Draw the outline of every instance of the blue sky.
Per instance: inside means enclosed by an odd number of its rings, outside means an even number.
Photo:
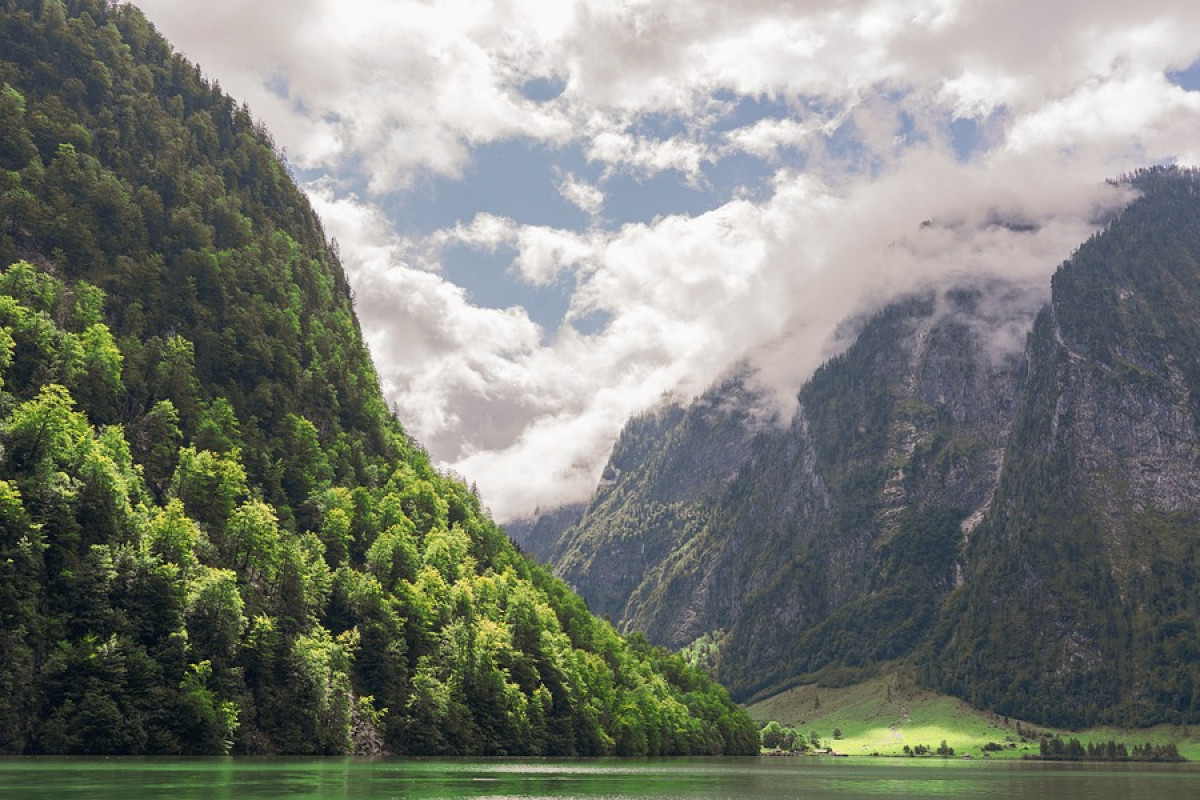
[[[416,187],[387,196],[380,205],[405,236],[422,237],[458,225],[468,225],[479,212],[510,218],[522,224],[575,230],[597,227],[613,232],[630,223],[648,224],[665,215],[695,216],[717,208],[739,195],[763,198],[769,195],[772,176],[780,164],[803,166],[803,152],[785,152],[772,161],[738,152],[702,163],[694,176],[673,168],[647,175],[620,171],[608,174],[604,164],[589,160],[579,142],[560,146],[520,137],[475,147],[462,175],[424,177]],[[573,287],[569,279],[547,286],[530,285],[509,269],[518,251],[508,245],[488,250],[461,245],[442,250],[440,264],[443,275],[463,288],[474,305],[501,309],[518,304],[551,336],[564,321]],[[747,100],[732,105],[728,114],[706,134],[709,145],[724,132],[788,113],[784,104]],[[589,184],[603,184],[604,201],[593,216],[565,198],[558,188],[564,175],[572,175]],[[680,135],[679,119],[643,120],[637,133],[660,139]],[[594,322],[587,325],[573,324],[584,333],[595,333]]]
[[[907,291],[933,285],[1000,277],[1029,286],[1031,302],[1040,302],[1054,267],[1094,230],[1095,211],[1130,199],[1104,179],[1150,163],[1200,163],[1200,6],[1172,0],[978,3],[965,0],[813,0],[731,3],[715,0],[358,0],[266,0],[261,2],[144,0],[141,8],[170,40],[268,125],[339,245],[387,398],[440,464],[476,482],[499,520],[589,496],[623,422],[668,398],[684,403],[734,368],[753,368],[766,415],[786,422],[803,379],[839,346],[838,325]],[[1013,231],[991,224],[999,213],[1037,222],[1036,231]]]

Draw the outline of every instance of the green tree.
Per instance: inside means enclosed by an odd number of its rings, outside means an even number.
[[[209,685],[212,675],[212,669],[209,661],[202,661],[197,664],[191,664],[180,683],[181,701],[179,725],[184,753],[200,755],[216,753],[227,754],[231,751],[239,724],[239,708],[235,702],[228,700],[220,700]]]
[[[332,569],[348,560],[352,544],[353,521],[354,511],[352,496],[348,490],[339,487],[324,491],[312,501],[317,506],[320,520],[318,533],[324,546],[326,558]]]
[[[244,613],[245,605],[238,588],[236,575],[232,570],[201,566],[195,569],[189,581],[187,604],[187,623],[189,651],[195,662],[208,661],[218,673],[233,666],[236,660],[240,640],[247,623]]]
[[[227,454],[220,454],[209,451],[198,451],[191,447],[181,449],[170,493],[182,501],[190,516],[209,526],[213,533],[220,536],[233,510],[248,494],[246,473],[240,462],[240,454],[237,450]]]
[[[223,539],[223,561],[234,566],[249,582],[271,584],[275,580],[278,570],[279,533],[276,514],[270,506],[260,501],[251,500],[237,507],[230,516]]]
[[[195,550],[200,534],[194,522],[187,516],[182,502],[177,498],[172,498],[166,505],[156,513],[149,523],[145,542],[151,553],[166,562],[184,566],[194,566],[196,562]]]
[[[776,720],[770,720],[761,732],[761,742],[763,747],[774,749],[781,746],[783,733],[783,728]]]
[[[315,492],[328,487],[334,476],[321,446],[316,428],[308,419],[292,414],[287,414],[283,428],[281,461],[282,475],[282,485],[290,504],[294,507],[299,507]]]
[[[402,524],[393,524],[379,534],[368,550],[366,556],[367,567],[388,591],[394,590],[399,580],[414,581],[421,563],[420,556],[413,536],[415,529],[405,516]]]
[[[119,400],[123,389],[121,379],[123,363],[123,357],[109,329],[102,323],[89,325],[80,338],[82,351],[78,372],[67,380],[73,395],[85,398],[91,419],[98,423],[110,423],[116,421]]]
[[[19,170],[26,166],[37,154],[37,150],[25,121],[26,107],[25,99],[22,94],[7,83],[0,90],[0,169]]]
[[[227,453],[241,449],[243,444],[240,425],[233,406],[226,398],[219,397],[208,403],[200,403],[199,419],[194,440],[196,448],[222,453]]]
[[[143,466],[145,478],[156,498],[161,501],[165,496],[175,473],[182,436],[178,412],[171,400],[160,400],[152,408],[129,428],[131,447],[136,460]]]

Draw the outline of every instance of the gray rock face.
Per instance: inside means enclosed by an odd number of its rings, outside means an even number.
[[[832,667],[860,668],[912,652],[933,623],[938,603],[955,587],[963,538],[986,512],[996,485],[1025,370],[1023,354],[993,345],[1012,325],[1029,326],[1041,297],[1010,285],[996,283],[954,290],[894,305],[866,324],[852,348],[818,372],[800,394],[805,423],[792,433],[811,454],[812,482],[828,487],[822,513],[796,513],[787,518],[791,550],[747,603],[747,612],[729,626],[729,649],[743,655],[725,660],[722,675],[740,696],[776,688],[792,679]]]
[[[1167,513],[1195,510],[1200,493],[1200,445],[1197,441],[1198,420],[1190,386],[1179,366],[1180,357],[1187,358],[1187,354],[1167,353],[1165,359],[1127,351],[1121,353],[1121,367],[1098,365],[1070,347],[1069,336],[1053,317],[1056,342],[1062,350],[1061,394],[1056,409],[1055,443],[1074,453],[1073,465],[1084,488],[1109,519],[1155,510]]]
[[[1101,721],[1129,724],[1192,720],[1200,716],[1197,627],[1200,605],[1195,589],[1200,575],[1200,303],[1200,209],[1195,175],[1151,173],[1140,180],[1144,194],[1102,235],[1089,242],[1055,275],[1053,303],[1038,319],[1030,342],[1029,371],[995,497],[966,552],[965,583],[943,612],[942,636],[932,641],[928,664],[931,680],[979,704],[1053,724],[1078,725]]]
[[[668,560],[700,522],[701,510],[708,497],[719,494],[736,473],[727,466],[745,461],[758,424],[754,401],[741,380],[734,379],[708,393],[686,410],[674,405],[630,422],[617,443],[599,489],[578,524],[564,531],[550,557],[558,573],[583,591],[592,611],[625,623],[629,598],[648,582],[655,585],[664,560]]]
[[[577,523],[586,509],[587,504],[571,504],[545,512],[537,511],[530,517],[507,523],[504,528],[508,534],[523,550],[539,561],[545,563],[550,561],[556,546],[564,531]]]

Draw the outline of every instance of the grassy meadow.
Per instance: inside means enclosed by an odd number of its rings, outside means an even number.
[[[825,687],[814,684],[798,686],[749,705],[746,709],[759,725],[774,720],[807,736],[813,731],[819,736],[823,747],[832,747],[835,752],[852,756],[905,756],[905,746],[913,750],[923,744],[933,754],[944,741],[955,753],[954,757],[1001,759],[1039,756],[1039,736],[1044,733],[1078,739],[1084,744],[1114,740],[1128,745],[1175,743],[1184,759],[1200,761],[1200,730],[1171,726],[1130,730],[1106,727],[1074,731],[1039,726],[974,709],[962,701],[918,687],[901,672],[891,672],[856,685],[844,687]],[[990,743],[1001,746],[999,750],[983,748]],[[841,739],[834,739],[834,731],[840,731]]]

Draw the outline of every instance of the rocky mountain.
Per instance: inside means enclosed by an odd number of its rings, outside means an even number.
[[[547,571],[519,553],[464,483],[439,472],[386,409],[338,257],[266,130],[164,40],[132,5],[101,0],[14,0],[0,4],[0,753],[637,754],[758,752],[753,724],[708,677],[640,637],[622,638]]]
[[[1197,637],[1200,562],[1200,177],[1191,172],[1153,171],[1135,180],[1144,193],[1102,234],[1089,241],[1054,275],[1052,303],[1039,314],[1029,341],[1028,373],[991,509],[964,549],[964,583],[945,606],[925,664],[928,679],[978,704],[1069,726],[1099,720],[1143,724],[1198,720],[1200,713],[1200,641]]]
[[[799,393],[797,413],[783,426],[762,418],[747,381],[735,377],[687,407],[668,407],[631,422],[617,443],[604,480],[587,508],[548,551],[556,571],[583,594],[593,609],[674,648],[700,640],[717,674],[742,700],[805,680],[850,681],[895,658],[912,660],[926,682],[1002,712],[1059,725],[1108,721],[1140,724],[1200,717],[1194,588],[1200,465],[1195,393],[1200,372],[1200,179],[1185,170],[1154,170],[1132,178],[1142,196],[1062,266],[1048,289],[992,282],[934,290],[900,300],[860,325],[853,345],[819,369]]]

